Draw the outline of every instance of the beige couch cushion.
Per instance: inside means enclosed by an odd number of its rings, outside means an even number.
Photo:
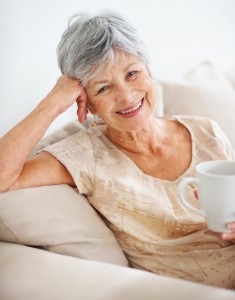
[[[167,78],[160,81],[163,90],[164,112],[167,115],[183,114],[186,115],[202,115],[214,119],[221,127],[229,138],[235,149],[235,120],[234,116],[235,110],[235,90],[230,80],[228,80],[224,74],[213,66],[210,62],[204,62],[199,65],[181,77],[171,79]]]
[[[74,189],[66,185],[59,185],[55,186],[47,186],[0,193],[0,240],[28,245],[39,246],[51,251],[87,259],[112,263],[127,266],[127,261],[120,247],[113,234],[107,227],[99,216],[86,200],[86,198],[82,196]]]
[[[235,292],[231,291],[198,284],[187,281],[156,275],[146,272],[114,265],[91,261],[60,255],[33,248],[5,243],[0,243],[0,288],[1,294],[0,298],[6,300],[115,300],[168,300],[172,299],[179,300],[206,300],[210,299],[217,300],[230,300],[234,299]]]

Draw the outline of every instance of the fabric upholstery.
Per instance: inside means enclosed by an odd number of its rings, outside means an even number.
[[[230,74],[230,80],[219,70],[212,64],[208,62],[203,62],[189,71],[179,78],[167,78],[160,80],[163,92],[164,110],[164,115],[173,115],[177,114],[188,115],[199,115],[208,117],[215,120],[222,128],[230,140],[235,149],[235,133],[234,129],[235,121],[234,117],[235,107],[235,90],[232,84],[231,73]]]
[[[210,299],[217,300],[230,300],[234,299],[234,292],[228,290],[205,286],[182,280],[156,275],[151,273],[109,264],[84,260],[57,254],[34,248],[2,242],[0,245],[0,283],[1,299],[8,300],[63,300],[67,299],[72,300],[133,300],[141,300],[145,299],[150,300],[165,300],[169,299],[192,300],[206,300]]]
[[[0,194],[0,240],[10,242],[42,247],[47,250],[68,255],[92,260],[96,260],[125,266],[129,265],[120,247],[113,234],[107,227],[100,217],[87,201],[85,197],[81,195],[74,189],[66,185],[56,185],[18,190]]]

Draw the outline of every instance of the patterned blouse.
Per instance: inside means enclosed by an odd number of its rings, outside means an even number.
[[[235,160],[235,154],[230,143],[218,125],[213,121],[203,117],[175,116],[170,119],[176,120],[186,127],[191,134],[192,148],[192,158],[191,163],[187,170],[175,180],[167,180],[150,176],[142,172],[132,160],[115,146],[105,135],[106,125],[91,126],[88,130],[82,130],[71,136],[50,146],[45,149],[65,165],[72,176],[80,193],[84,194],[93,207],[101,214],[109,227],[114,233],[128,259],[131,266],[137,268],[147,270],[161,275],[172,276],[188,280],[229,288],[235,288],[235,244],[229,241],[223,241],[218,234],[207,229],[204,218],[200,215],[185,208],[178,199],[177,192],[177,186],[182,178],[188,176],[195,176],[195,166],[202,161],[221,159]],[[199,204],[194,192],[188,188],[187,197],[196,208]]]

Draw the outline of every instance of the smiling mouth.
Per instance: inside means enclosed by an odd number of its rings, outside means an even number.
[[[141,101],[138,102],[133,108],[125,110],[119,111],[116,113],[123,115],[127,115],[137,111],[141,108],[143,104],[144,98],[142,98]]]

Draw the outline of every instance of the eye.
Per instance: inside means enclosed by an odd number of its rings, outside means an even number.
[[[138,71],[129,71],[127,74],[128,78],[132,78],[130,79],[134,78],[133,79],[137,77],[137,75]]]
[[[108,90],[109,86],[104,86],[100,88],[97,93],[98,94],[104,93]]]

